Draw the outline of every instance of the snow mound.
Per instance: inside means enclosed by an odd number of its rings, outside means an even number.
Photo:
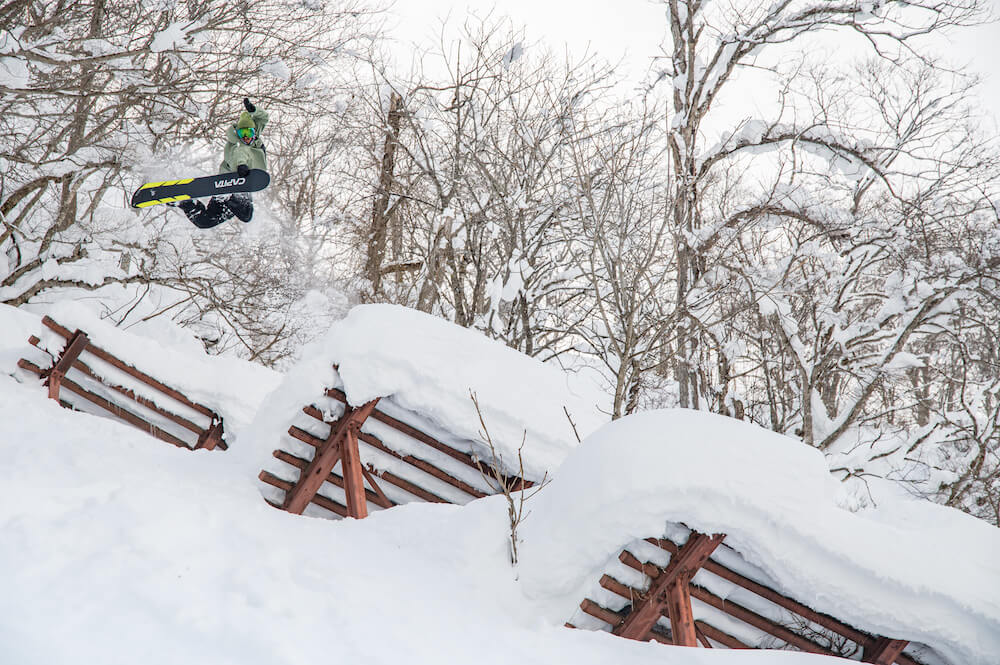
[[[556,598],[567,618],[593,587],[606,567],[629,541],[664,534],[668,522],[681,522],[701,533],[727,533],[726,543],[767,574],[779,589],[809,606],[870,632],[928,644],[954,663],[990,665],[1000,650],[1000,530],[961,512],[924,501],[886,501],[866,512],[852,513],[838,506],[838,488],[818,450],[754,425],[703,412],[676,409],[641,413],[613,422],[586,439],[561,466],[551,483],[530,501],[531,516],[521,525],[520,576],[529,595]]]
[[[342,387],[352,405],[357,406],[377,397],[387,398],[393,405],[411,413],[403,419],[417,427],[425,420],[429,434],[451,439],[445,442],[489,460],[481,444],[481,424],[469,392],[476,393],[488,432],[505,465],[517,467],[517,452],[522,443],[526,478],[538,478],[556,468],[577,443],[567,411],[583,437],[607,420],[596,408],[603,396],[585,393],[583,387],[570,385],[571,377],[558,368],[535,360],[471,330],[405,307],[390,305],[364,305],[353,308],[344,319],[335,323],[324,338],[302,350],[301,359],[287,374],[284,381],[265,401],[253,427],[262,454],[267,455],[303,406],[317,402],[327,388]]]

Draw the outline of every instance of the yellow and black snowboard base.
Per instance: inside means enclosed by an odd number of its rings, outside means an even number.
[[[133,208],[144,208],[162,204],[198,198],[242,192],[253,192],[262,190],[268,186],[271,177],[266,171],[259,169],[251,169],[246,176],[241,177],[236,173],[229,173],[212,176],[155,182],[144,184],[132,195],[131,204]]]

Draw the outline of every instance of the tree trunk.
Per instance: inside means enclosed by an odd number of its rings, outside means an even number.
[[[390,99],[385,136],[383,155],[379,177],[378,191],[373,205],[372,218],[365,269],[365,274],[371,284],[369,297],[376,301],[381,290],[381,270],[385,259],[388,231],[388,215],[392,186],[394,181],[395,153],[398,143],[402,110],[402,97],[393,92]]]

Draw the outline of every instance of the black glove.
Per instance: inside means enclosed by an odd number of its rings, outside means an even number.
[[[249,167],[245,164],[240,164],[237,168],[237,173],[239,177],[246,177],[249,173]]]
[[[243,101],[244,106],[247,111],[253,113],[256,109],[255,105],[250,102],[249,98],[245,97]]]

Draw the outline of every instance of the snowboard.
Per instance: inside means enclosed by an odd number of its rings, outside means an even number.
[[[259,191],[267,187],[270,181],[270,176],[266,171],[259,169],[250,169],[246,177],[241,177],[236,173],[227,173],[211,176],[148,183],[141,186],[132,196],[131,205],[135,208],[144,208],[160,204],[191,199],[241,192],[252,192]]]

